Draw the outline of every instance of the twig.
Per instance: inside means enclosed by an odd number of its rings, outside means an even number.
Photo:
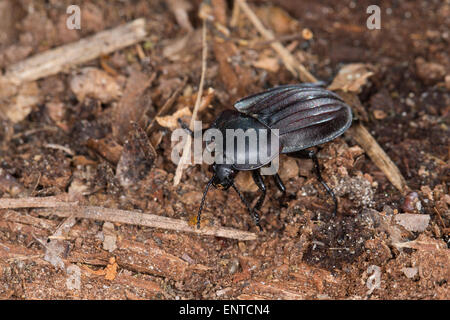
[[[203,47],[202,54],[202,70],[199,88],[193,112],[191,119],[190,125],[190,129],[193,130],[194,126],[194,121],[196,120],[198,111],[200,105],[203,92],[204,81],[206,72],[207,58],[207,52],[206,29],[206,22],[207,21],[203,20],[202,35],[202,43]],[[174,186],[178,185],[181,179],[183,171],[185,167],[187,162],[191,155],[191,151],[192,137],[188,135],[185,145],[183,149],[183,153],[177,167],[174,179]]]
[[[235,1],[234,5],[233,3],[232,17],[231,15],[230,26],[233,28],[237,26],[239,21],[240,12],[240,8],[239,4]]]
[[[44,197],[40,198],[7,199],[0,198],[0,209],[37,208],[46,208],[43,212],[61,217],[72,217],[65,221],[61,226],[70,226],[72,219],[77,218],[82,218],[119,223],[130,224],[163,229],[185,232],[195,233],[200,235],[204,235],[235,239],[243,241],[257,239],[257,235],[253,233],[230,228],[205,226],[200,229],[195,228],[189,225],[186,221],[150,214],[133,211],[122,210],[91,206],[78,206],[78,202],[65,202],[63,197]],[[47,208],[55,208],[51,210]],[[0,214],[4,213],[0,210]]]
[[[46,143],[45,145],[44,143],[44,147],[52,149],[54,149],[63,151],[68,154],[72,156],[76,155],[75,154],[70,148],[57,144]]]
[[[78,201],[70,201],[69,197],[65,198],[60,196],[51,196],[49,197],[40,197],[18,198],[0,198],[0,209],[6,209],[29,208],[50,208],[66,206],[70,207],[71,206],[78,205]]]
[[[383,171],[391,183],[402,193],[408,189],[404,178],[398,168],[369,132],[361,123],[353,126],[349,132],[351,135],[369,156],[378,168]],[[319,81],[310,73],[306,69],[278,40],[270,44],[276,52],[280,55],[286,67],[295,77],[299,77],[301,81],[314,82]],[[273,41],[275,38],[272,32],[264,27],[262,23],[256,15],[247,4],[244,0],[236,0],[236,1],[258,31],[269,41]]]
[[[224,227],[213,227],[205,226],[200,229],[195,228],[189,225],[186,221],[177,219],[139,212],[90,206],[75,206],[69,207],[65,206],[47,212],[60,217],[68,217],[72,215],[76,218],[92,219],[102,221],[109,221],[115,223],[120,223],[136,225],[184,232],[197,233],[195,234],[235,239],[243,241],[250,240],[256,240],[257,236],[253,233]]]
[[[0,99],[15,94],[15,88],[26,82],[33,81],[45,77],[56,74],[71,67],[94,59],[102,55],[106,55],[110,53],[141,41],[146,37],[145,20],[141,18],[119,27],[113,29],[100,32],[92,36],[42,53],[15,64],[7,68],[4,76],[0,78]]]

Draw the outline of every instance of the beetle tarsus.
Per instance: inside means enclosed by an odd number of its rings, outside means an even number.
[[[213,182],[214,176],[210,179],[210,180],[205,188],[202,198],[197,216],[197,229],[200,229],[200,225],[201,217],[202,210],[206,199],[206,196],[208,192],[208,190],[212,183]]]

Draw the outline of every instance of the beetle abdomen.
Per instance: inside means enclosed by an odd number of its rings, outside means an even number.
[[[310,84],[302,85],[292,85],[277,87],[248,97],[238,101],[235,106],[239,111],[253,116],[273,129],[279,129],[281,149],[283,154],[301,150],[333,140],[347,130],[351,123],[352,119],[351,109],[338,95],[328,90]]]

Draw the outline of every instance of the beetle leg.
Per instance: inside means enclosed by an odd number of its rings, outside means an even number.
[[[262,177],[259,170],[256,170],[252,171],[252,176],[255,183],[261,191],[262,193],[259,198],[256,204],[253,209],[254,210],[260,210],[264,201],[266,194],[266,187]]]
[[[254,212],[254,210],[252,210],[249,203],[239,191],[233,182],[232,186],[239,196],[242,202],[244,203],[253,219],[256,225],[259,227],[260,231],[263,231],[262,227],[260,225],[260,218],[258,214],[259,213]]]
[[[278,189],[285,194],[286,192],[286,188],[283,182],[278,174],[276,174],[272,177],[274,177],[274,181]]]
[[[292,156],[300,158],[308,158],[313,160],[315,166],[316,174],[318,181],[323,185],[327,192],[332,198],[334,202],[334,215],[338,214],[337,213],[338,204],[337,199],[333,191],[325,182],[322,178],[319,163],[316,154],[313,150],[301,150],[292,154]]]

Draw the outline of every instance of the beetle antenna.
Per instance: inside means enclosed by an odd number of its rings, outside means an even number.
[[[200,227],[200,224],[201,214],[205,201],[208,190],[212,183],[215,176],[214,174],[213,176],[208,183],[205,188],[202,198],[200,206],[197,217],[197,229],[201,228]]]
[[[262,231],[262,227],[260,225],[260,218],[258,213],[251,209],[251,208],[248,202],[247,201],[237,188],[235,184],[233,182],[232,186],[239,196],[242,202],[244,203],[253,219],[254,220],[256,225],[259,227],[260,231]]]

